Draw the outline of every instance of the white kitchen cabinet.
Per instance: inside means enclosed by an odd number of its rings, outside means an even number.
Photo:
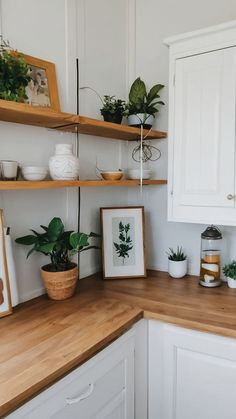
[[[138,325],[111,344],[105,349],[52,386],[18,409],[7,417],[9,419],[19,419],[23,418],[32,419],[45,419],[49,418],[64,419],[134,419],[134,352],[136,336],[139,330],[139,323]]]
[[[236,21],[172,38],[165,41],[170,48],[169,111],[169,133],[168,220],[175,221],[206,223],[212,223],[224,225],[236,225],[236,169],[235,146],[236,106]]]
[[[236,341],[233,339],[185,329],[155,321],[149,321],[149,419],[235,419],[236,365]]]

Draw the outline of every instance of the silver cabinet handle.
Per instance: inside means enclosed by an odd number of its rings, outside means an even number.
[[[66,403],[70,405],[77,403],[78,403],[83,400],[89,397],[93,392],[95,387],[93,383],[92,383],[88,385],[88,390],[80,395],[74,398],[68,398],[66,399]]]
[[[227,196],[228,201],[229,200],[231,200],[235,198],[235,195],[229,194]]]

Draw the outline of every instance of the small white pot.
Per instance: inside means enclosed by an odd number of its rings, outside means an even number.
[[[176,278],[180,278],[184,277],[187,273],[187,259],[180,261],[176,261],[168,260],[168,272],[171,277]]]
[[[140,126],[141,124],[141,123],[145,125],[143,126],[152,126],[154,121],[154,116],[152,115],[142,113],[138,114],[128,115],[128,125],[133,126]]]
[[[232,288],[236,288],[236,280],[232,278],[228,277],[227,278],[228,287]]]

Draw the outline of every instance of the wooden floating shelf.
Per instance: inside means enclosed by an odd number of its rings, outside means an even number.
[[[50,180],[46,180],[44,181],[0,181],[0,190],[23,190],[46,189],[51,189],[71,187],[106,187],[110,186],[121,187],[131,187],[140,185],[140,180],[126,180],[116,181],[94,180],[88,180],[66,181],[60,180],[56,181]],[[143,185],[162,185],[167,184],[167,180],[159,179],[161,180],[143,180]]]
[[[58,112],[48,108],[38,108],[22,103],[0,100],[0,120],[8,122],[41,127],[67,132],[77,133],[78,132],[84,134],[95,136],[130,141],[140,139],[140,129],[125,125],[121,125],[102,121],[78,115],[70,114],[71,113]],[[166,138],[167,136],[166,132],[151,130],[146,139],[159,139]],[[148,130],[144,130],[144,137],[148,132]]]

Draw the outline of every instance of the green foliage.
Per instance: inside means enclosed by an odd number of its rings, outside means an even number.
[[[29,70],[28,66],[25,61],[24,55],[10,49],[9,44],[5,41],[1,39],[0,50],[0,99],[10,100],[18,102],[23,100],[27,98],[25,92],[25,88],[30,80],[30,76],[28,74]]]
[[[174,252],[173,248],[169,248],[169,252],[166,252],[168,256],[168,259],[174,261],[181,261],[186,260],[187,256],[184,253],[182,249],[182,246],[177,246],[177,250],[175,251]]]
[[[103,103],[103,107],[100,110],[102,115],[105,116],[107,115],[105,114],[118,115],[123,116],[125,111],[125,101],[124,101],[120,99],[116,99],[115,96],[104,95]]]
[[[33,235],[27,235],[16,239],[15,241],[19,244],[29,246],[33,246],[27,254],[27,258],[34,252],[39,252],[51,258],[52,271],[64,271],[70,268],[71,259],[74,254],[93,248],[99,248],[96,246],[90,246],[89,242],[89,238],[94,237],[98,237],[98,235],[94,233],[87,234],[83,233],[64,230],[64,226],[60,218],[55,217],[50,222],[48,226],[40,226],[44,232],[43,233],[39,233],[32,229]]]
[[[165,85],[157,84],[152,87],[148,93],[146,87],[145,83],[138,77],[133,83],[130,90],[129,95],[129,102],[126,106],[128,116],[129,115],[141,113],[153,115],[158,112],[157,105],[164,105],[164,101],[155,100],[160,98],[159,92]]]
[[[119,238],[120,242],[118,243],[113,242],[118,256],[119,257],[123,258],[123,264],[126,257],[129,257],[129,251],[133,248],[133,244],[131,238],[129,234],[130,229],[130,225],[128,222],[125,226],[120,220],[119,225]]]
[[[236,280],[236,260],[232,260],[232,262],[228,264],[226,264],[223,268],[223,272],[225,276],[233,279]]]

